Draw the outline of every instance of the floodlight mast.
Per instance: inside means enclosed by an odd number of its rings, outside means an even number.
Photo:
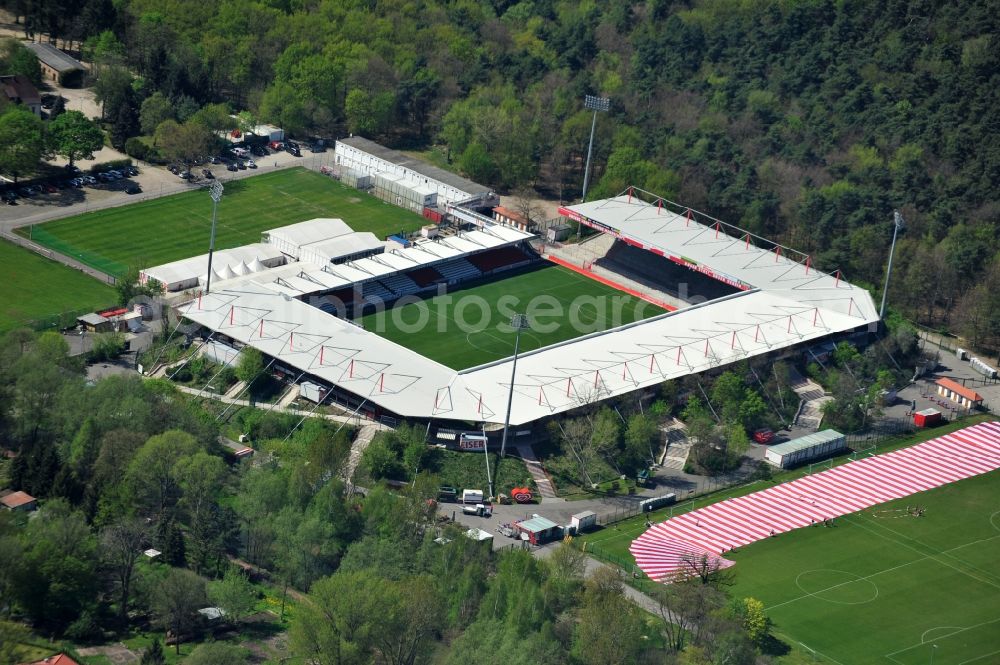
[[[213,201],[213,208],[209,250],[208,255],[208,263],[205,292],[209,294],[212,276],[212,263],[216,231],[217,213],[218,205],[221,200],[224,189],[222,183],[217,180],[209,188],[210,195]]]
[[[593,143],[596,125],[597,112],[608,112],[610,108],[610,99],[605,97],[599,97],[592,95],[585,95],[584,107],[593,111],[593,116],[587,155],[582,193],[581,202],[585,202],[589,181],[589,174]],[[578,239],[580,236],[582,225],[578,229]]]
[[[898,232],[904,228],[905,224],[901,214],[898,210],[894,212],[894,229],[888,262],[887,271],[882,297],[879,318],[884,320],[889,283],[891,275],[894,251]]]
[[[519,340],[521,331],[530,327],[527,317],[521,314],[514,314],[510,320],[510,325],[515,331],[515,342],[509,393],[501,445],[500,458],[504,457],[508,433],[516,373],[517,360],[519,349]]]

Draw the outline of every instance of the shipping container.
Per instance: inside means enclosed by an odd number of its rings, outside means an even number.
[[[998,374],[998,370],[987,364],[977,357],[970,358],[970,367],[977,372],[990,379],[996,379]]]
[[[315,403],[319,403],[326,399],[330,389],[315,383],[309,382],[302,382],[300,385],[300,396]]]
[[[943,419],[942,414],[938,409],[929,408],[914,413],[914,424],[920,428],[929,427],[940,423]]]
[[[571,526],[574,533],[582,533],[597,527],[597,516],[595,512],[591,511],[585,511],[571,516]]]

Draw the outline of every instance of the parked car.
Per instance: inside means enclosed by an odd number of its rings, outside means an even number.
[[[245,162],[241,160],[237,164],[238,169],[241,170],[246,170],[247,168],[246,162]]]
[[[238,167],[236,163],[234,162],[229,162],[226,167],[228,171],[234,171],[232,172],[238,171]]]
[[[298,146],[289,142],[285,147],[285,150],[290,154],[297,157],[301,157],[301,152]]]
[[[321,140],[313,144],[309,148],[312,153],[322,153],[326,152],[326,147],[323,141]]]
[[[33,196],[35,192],[30,186],[26,186],[21,188],[18,193],[22,197],[28,198]]]
[[[769,428],[762,428],[753,432],[752,437],[754,441],[760,444],[767,444],[775,437],[774,432]]]
[[[66,165],[65,168],[68,172],[75,174],[78,174],[82,171],[75,165]]]
[[[134,176],[132,177],[139,175],[139,171],[137,167],[133,166],[128,166],[125,170],[128,176]]]
[[[181,169],[178,165],[174,164],[172,164],[168,166],[168,170],[175,175],[178,174]]]
[[[87,184],[90,185],[94,185],[97,183],[97,179],[93,176],[92,175],[88,175],[83,177],[83,181]]]
[[[270,149],[275,151],[279,151],[284,149],[284,143],[280,141],[272,141],[268,144]]]
[[[50,183],[44,183],[42,186],[45,191],[49,193],[56,193],[58,190],[54,184]]]
[[[256,156],[265,156],[269,154],[267,148],[262,145],[255,145],[251,147],[251,153]]]
[[[214,179],[214,174],[208,169],[202,169],[202,175],[207,179]]]
[[[258,168],[257,167],[256,162],[255,164],[254,160],[250,159],[251,160],[247,160],[246,164],[247,168],[254,169]]]
[[[220,164],[221,162],[220,158],[217,156],[212,156],[209,160],[211,164]]]
[[[5,190],[2,194],[3,199],[8,205],[12,205],[16,204],[17,195],[14,191],[10,190]]]
[[[129,195],[133,195],[138,194],[142,192],[142,190],[139,184],[132,182],[130,182],[126,187],[124,191]]]

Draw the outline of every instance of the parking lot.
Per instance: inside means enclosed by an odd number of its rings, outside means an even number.
[[[244,169],[228,170],[226,163],[213,164],[209,162],[192,166],[192,179],[185,179],[162,166],[156,166],[136,160],[137,175],[100,181],[95,175],[95,182],[84,183],[83,187],[68,186],[58,187],[54,181],[64,183],[75,175],[59,168],[60,176],[46,179],[52,186],[26,197],[18,195],[15,205],[0,205],[0,231],[9,233],[13,228],[40,223],[89,211],[128,204],[136,201],[168,195],[204,186],[216,178],[223,181],[241,178],[276,169],[297,166],[317,169],[333,159],[333,152],[313,153],[306,150],[298,157],[283,151],[271,151],[265,156],[250,156],[242,161],[248,166]],[[94,156],[94,160],[78,160],[76,164],[88,176],[91,165],[125,157],[106,147]],[[134,184],[140,191],[131,195],[125,191]],[[257,168],[249,168],[248,159],[254,159]],[[65,161],[62,165],[53,159],[52,165],[64,167]],[[20,184],[14,188],[15,192],[24,186]]]

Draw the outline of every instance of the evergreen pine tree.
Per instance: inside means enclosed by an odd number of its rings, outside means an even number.
[[[144,651],[140,661],[140,665],[165,665],[166,661],[164,651],[161,643],[158,638],[154,638],[152,644]]]

